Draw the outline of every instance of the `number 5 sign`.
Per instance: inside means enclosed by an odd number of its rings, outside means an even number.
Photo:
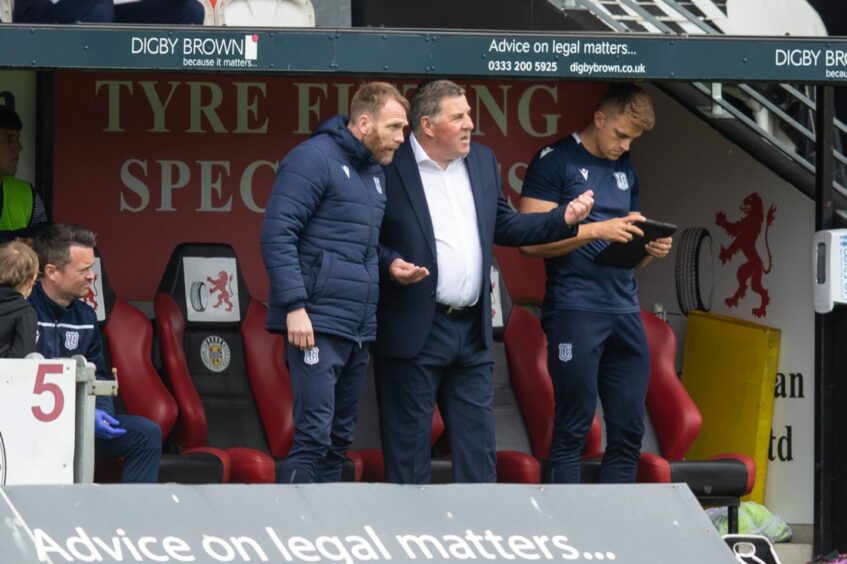
[[[76,362],[69,360],[0,360],[0,485],[45,484],[73,484]]]

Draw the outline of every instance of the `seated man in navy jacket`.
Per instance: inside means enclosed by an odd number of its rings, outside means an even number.
[[[29,299],[38,316],[37,350],[46,358],[68,358],[79,353],[95,365],[97,379],[107,379],[102,343],[95,311],[78,299],[87,295],[93,280],[95,233],[81,227],[67,224],[57,224],[48,227],[39,233],[34,242],[34,249],[39,258],[41,278],[34,288]],[[155,423],[141,416],[115,415],[112,397],[98,395],[95,412],[95,457],[123,457],[122,482],[127,483],[156,483],[161,451],[161,430]]]

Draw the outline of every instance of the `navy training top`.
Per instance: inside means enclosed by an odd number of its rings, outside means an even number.
[[[558,205],[566,204],[587,190],[593,190],[595,203],[585,223],[595,222],[625,216],[631,211],[639,211],[639,186],[637,177],[627,152],[616,160],[595,157],[585,149],[577,132],[538,152],[528,167],[521,196],[552,202]],[[544,309],[567,309],[611,313],[639,313],[639,306],[633,269],[596,264],[593,258],[610,243],[606,241],[595,241],[576,249],[565,255],[545,259],[547,279],[544,303]]]

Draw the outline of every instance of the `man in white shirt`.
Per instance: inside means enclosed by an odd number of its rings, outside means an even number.
[[[589,191],[567,205],[542,214],[517,214],[509,205],[502,191],[499,168],[491,149],[471,142],[473,124],[464,89],[447,80],[436,80],[420,87],[412,100],[409,120],[413,133],[395,154],[394,162],[385,167],[387,203],[380,238],[380,263],[381,275],[375,366],[386,480],[399,483],[429,483],[431,424],[436,397],[449,432],[455,482],[494,482],[495,474],[492,373],[490,271],[493,244],[518,246],[530,241],[555,241],[576,235],[578,222],[588,214],[594,201]],[[398,273],[411,268],[425,269],[430,275],[415,283],[404,283]]]

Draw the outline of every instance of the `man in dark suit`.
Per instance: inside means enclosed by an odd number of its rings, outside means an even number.
[[[396,151],[394,161],[385,167],[387,203],[380,237],[381,277],[375,364],[386,480],[399,483],[428,483],[430,479],[430,444],[432,415],[437,398],[450,435],[454,479],[458,482],[494,482],[495,474],[492,373],[490,276],[492,244],[519,246],[531,241],[553,241],[575,236],[578,222],[586,216],[594,203],[589,191],[567,205],[542,214],[518,214],[510,207],[503,194],[497,162],[491,150],[471,142],[473,124],[464,89],[447,80],[437,80],[421,86],[413,97],[409,119],[413,135]]]

